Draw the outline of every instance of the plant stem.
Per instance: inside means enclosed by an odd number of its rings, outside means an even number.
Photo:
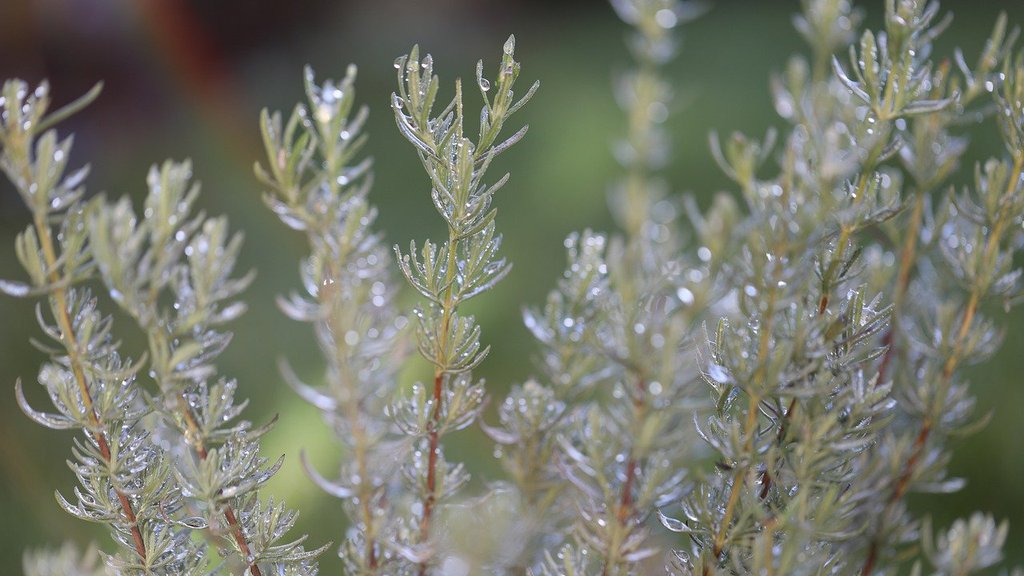
[[[882,340],[883,345],[887,347],[879,366],[877,381],[880,383],[884,382],[893,357],[897,354],[897,345],[896,338],[902,306],[909,286],[911,270],[915,264],[916,258],[917,239],[923,216],[925,192],[917,192],[912,213],[901,254],[901,262],[891,316],[890,326]]]
[[[746,421],[744,426],[745,452],[752,454],[757,423],[757,416],[761,398],[755,391],[767,380],[767,359],[770,343],[771,327],[769,323],[760,327],[758,350],[758,367],[753,376],[753,384],[749,393],[749,401]],[[730,524],[744,483],[751,466],[751,461],[738,468],[734,477],[728,502],[713,545],[713,556],[717,559],[724,549]],[[763,318],[769,322],[774,316],[777,295],[779,267],[775,269],[768,293],[766,310]],[[706,576],[711,573],[712,566],[705,562],[703,572]]]
[[[203,435],[192,411],[187,402],[184,394],[179,394],[177,400],[178,408],[182,415],[187,428],[186,441],[200,459],[205,461],[208,456],[208,450],[203,439]],[[230,503],[226,503],[223,514],[233,538],[238,546],[252,576],[262,576],[262,572],[255,562],[250,562],[251,551],[241,525]],[[150,333],[150,345],[153,350],[157,350],[169,347],[165,334],[159,326],[143,323],[143,328]],[[154,319],[158,316],[156,309],[159,291],[153,288],[158,284],[152,283],[148,298],[148,308],[155,312],[149,316]],[[161,372],[157,374],[158,381],[172,380],[174,376]]]
[[[359,477],[359,496],[361,504],[361,514],[364,528],[366,562],[372,573],[376,573],[378,565],[372,504],[373,488],[370,479],[366,455],[368,444],[359,405],[358,393],[355,376],[344,379],[352,384],[349,393],[349,402],[345,402],[348,419],[352,428],[353,444]],[[332,197],[339,197],[342,192],[338,177],[332,177],[341,173],[341,166],[338,165],[339,157],[335,152],[336,141],[327,137],[323,141],[327,149],[323,155],[328,159],[326,173],[332,176],[326,179]],[[351,247],[350,243],[342,243],[339,247],[339,252],[334,261],[327,268],[331,278],[338,278],[342,272],[336,269],[338,263],[347,261],[350,255]],[[329,226],[322,230],[318,230],[309,237],[310,245],[315,246],[317,238],[327,238]],[[322,307],[330,300],[326,297],[336,290],[334,282],[329,290],[320,290]],[[340,348],[335,355],[338,360],[345,358]],[[334,334],[341,334],[340,330],[334,329]]]
[[[351,427],[352,443],[359,479],[358,493],[361,505],[360,510],[364,527],[365,541],[365,555],[366,565],[375,573],[378,567],[374,522],[372,507],[373,488],[368,470],[367,455],[368,442],[362,416],[360,412],[356,377],[350,374],[341,378],[343,382],[352,383],[348,392],[348,401],[343,403],[346,411],[346,417]],[[336,282],[322,288],[319,293],[321,307],[330,307],[335,291]],[[341,340],[336,339],[335,357],[339,371],[350,371],[347,363],[342,361],[346,355],[341,345]],[[348,244],[340,247],[341,253],[337,255],[335,262],[345,262],[349,256]],[[327,269],[330,278],[337,278],[340,273],[332,262]],[[316,236],[310,234],[310,244],[314,245],[316,237],[325,237],[327,232],[319,232]],[[335,334],[341,334],[344,330],[334,324],[330,330]],[[336,187],[336,179],[331,179],[333,183]]]
[[[745,478],[749,470],[749,464],[738,469],[734,478],[724,514],[714,541],[713,553],[716,558],[722,553],[727,538],[729,526],[736,507]],[[756,428],[757,412],[760,401],[759,397],[751,395],[749,399],[747,418],[744,426],[745,448],[748,452],[752,449],[754,432]]]
[[[635,454],[631,453],[626,462],[626,477],[623,483],[616,512],[617,529],[612,533],[612,540],[609,546],[609,553],[602,570],[602,576],[607,576],[609,572],[620,560],[619,550],[623,536],[622,531],[635,511],[635,505],[633,493],[637,477],[637,472],[642,464]],[[646,380],[640,376],[636,381],[637,395],[633,403],[634,413],[633,424],[638,427],[644,422],[648,406],[646,399]],[[635,438],[639,435],[636,429],[631,436]]]
[[[834,273],[845,254],[846,247],[856,227],[842,225],[836,251],[826,272],[823,286],[830,288]],[[790,402],[780,422],[776,440],[779,444],[784,441],[788,423],[798,406],[795,396]],[[872,170],[865,170],[859,179],[854,198],[855,205],[860,203],[865,193],[868,175]],[[762,500],[767,498],[772,481],[771,473],[766,469],[761,478],[762,488],[758,497]],[[819,299],[818,315],[823,316],[827,310],[830,300],[829,291],[825,290]]]
[[[886,504],[885,511],[880,517],[884,518],[895,504],[900,501],[910,487],[911,480],[923,453],[932,428],[931,419],[926,417],[912,447],[911,454],[897,479],[895,487]],[[959,361],[959,349],[968,333],[980,299],[979,291],[974,289],[966,306],[962,322],[949,357],[943,367],[942,380],[944,385],[951,377]],[[880,541],[876,538],[871,541],[867,557],[861,571],[861,576],[868,576],[876,563],[879,551]]]
[[[250,561],[251,551],[241,525],[232,507],[228,502],[224,509],[224,516],[233,537],[240,550],[252,576],[262,576],[261,570],[254,561]],[[179,396],[179,407],[184,415],[186,424],[189,430],[189,436],[195,439],[192,445],[193,449],[202,461],[207,459],[208,451],[204,443],[196,420],[183,396]]]
[[[822,285],[824,289],[820,298],[818,310],[819,315],[823,315],[827,310],[830,299],[829,294],[836,270],[841,264],[851,237],[857,228],[856,224],[850,225],[840,224],[840,233],[835,252],[824,275]],[[873,171],[875,167],[869,167],[864,170],[858,180],[857,186],[854,192],[854,207],[859,206],[865,196],[869,176]]]
[[[843,226],[840,235],[836,256],[830,263],[826,277],[830,279],[838,262],[845,253],[845,248],[853,231],[852,227]],[[776,442],[781,444],[784,440],[788,426],[788,422],[792,419],[792,415],[798,406],[797,398],[793,397],[781,419],[776,437]],[[762,500],[767,498],[772,481],[772,477],[767,467],[761,477],[762,487],[758,497]],[[826,291],[820,298],[818,310],[819,317],[826,313],[830,295]],[[863,175],[859,181],[857,198],[862,198],[866,179]]]
[[[82,401],[94,428],[92,434],[104,460],[110,465],[112,458],[110,448],[105,435],[100,430],[101,423],[96,413],[88,386],[87,378],[79,354],[77,338],[74,332],[67,301],[66,289],[61,283],[56,264],[57,259],[49,226],[46,221],[46,215],[40,211],[35,211],[34,223],[48,270],[48,278],[52,287],[53,306],[55,310],[55,314],[72,370],[80,391]],[[135,551],[142,560],[147,561],[146,548],[132,504],[123,490],[115,486],[113,488],[130,529]]]
[[[975,283],[964,309],[963,317],[941,375],[942,388],[946,386],[963,357],[963,344],[970,332],[985,286]],[[885,517],[890,509],[906,494],[919,461],[922,456],[932,428],[931,418],[926,417],[914,443],[911,454],[897,480],[896,485],[887,502]],[[983,258],[987,271],[992,265],[1003,229],[1006,225],[1008,219],[1001,217],[993,223],[992,229],[986,242]],[[1004,198],[1009,197],[1016,192],[1024,167],[1024,152],[1016,154]],[[878,557],[880,542],[876,537],[871,543],[867,557],[861,571],[861,576],[868,576],[873,569]]]
[[[629,238],[640,238],[643,227],[650,215],[649,178],[648,166],[653,128],[648,109],[648,104],[656,101],[654,97],[658,80],[655,67],[649,58],[641,58],[636,80],[637,104],[630,107],[628,118],[628,131],[627,140],[633,149],[634,158],[628,166],[626,181],[625,227]]]
[[[429,451],[428,458],[427,493],[423,502],[423,517],[421,521],[421,541],[425,542],[429,540],[433,508],[436,502],[436,478],[437,456],[440,437],[437,426],[440,419],[441,403],[443,399],[442,392],[444,373],[439,368],[435,373],[433,393],[434,409],[431,416],[430,429],[428,433],[428,441]],[[427,573],[428,562],[421,562],[419,574],[423,576]]]
[[[453,283],[456,267],[457,231],[449,228],[448,257],[446,275],[446,292],[442,315],[442,329],[436,353],[436,364],[432,396],[434,404],[428,429],[428,449],[427,491],[423,503],[423,516],[421,522],[420,541],[426,543],[430,536],[433,509],[436,503],[436,472],[440,438],[439,428],[442,414],[443,388],[447,371],[444,367],[447,362],[445,357],[448,343],[448,337],[456,305]],[[419,575],[426,576],[429,562],[424,561],[420,564]]]

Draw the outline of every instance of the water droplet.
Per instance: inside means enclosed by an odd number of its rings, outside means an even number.
[[[488,79],[484,78],[480,78],[479,81],[479,85],[482,91],[487,92],[490,88],[490,83]]]
[[[728,376],[724,367],[718,364],[711,364],[707,370],[707,375],[713,380],[719,383],[726,383],[728,380]]]
[[[471,565],[465,559],[455,556],[451,556],[445,559],[441,567],[441,573],[453,576],[469,576],[471,569]]]
[[[655,21],[660,27],[668,29],[675,27],[678,23],[678,17],[674,11],[667,8],[659,9],[655,14]]]
[[[332,106],[322,101],[316,108],[315,116],[317,121],[322,124],[325,124],[329,122],[332,116],[333,110]]]
[[[692,291],[685,287],[680,287],[677,291],[677,296],[683,304],[688,305],[692,305],[694,301],[694,295]]]

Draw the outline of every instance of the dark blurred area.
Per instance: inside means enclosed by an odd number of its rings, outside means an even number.
[[[510,277],[471,306],[494,350],[480,371],[496,397],[531,374],[535,348],[519,319],[523,305],[540,305],[564,266],[562,237],[580,228],[612,229],[606,203],[607,186],[619,173],[609,150],[625,124],[611,97],[612,74],[629,68],[622,27],[604,1],[380,0],[329,2],[266,0],[0,0],[0,78],[49,79],[57,105],[68,102],[102,80],[105,89],[98,102],[60,127],[62,134],[76,133],[72,165],[92,164],[89,190],[142,198],[147,167],[166,158],[192,158],[208,212],[229,215],[234,228],[246,232],[243,268],[256,268],[258,279],[246,295],[251,311],[234,325],[235,340],[220,363],[223,372],[240,380],[240,394],[254,399],[246,418],[262,422],[279,412],[281,420],[264,445],[267,457],[288,454],[285,466],[265,492],[302,511],[297,533],[311,533],[311,543],[342,540],[344,523],[340,507],[305,478],[297,459],[301,449],[327,474],[340,458],[326,426],[277,377],[276,358],[287,357],[312,381],[322,365],[309,327],[291,323],[277,310],[273,298],[296,287],[304,240],[286,229],[263,207],[251,165],[263,156],[256,122],[261,108],[289,110],[302,96],[302,65],[311,64],[321,78],[342,76],[349,62],[359,65],[358,100],[371,108],[367,153],[375,157],[376,183],[371,196],[382,212],[378,222],[390,243],[441,235],[441,225],[429,203],[429,187],[410,146],[399,137],[386,102],[395,82],[392,60],[416,43],[432,53],[449,95],[456,77],[471,78],[477,58],[493,69],[507,34],[516,33],[524,84],[539,78],[541,91],[518,119],[532,126],[525,140],[499,159],[496,170],[513,173],[497,201],[506,254],[515,265]],[[668,66],[678,96],[668,128],[673,138],[673,162],[665,173],[678,193],[693,193],[702,204],[715,191],[730,188],[707,152],[708,131],[758,133],[782,124],[773,112],[767,86],[770,75],[804,47],[790,24],[798,1],[718,0],[708,14],[683,29],[682,55]],[[18,573],[22,549],[73,540],[109,545],[109,537],[61,512],[52,491],[71,492],[74,480],[65,463],[72,437],[31,424],[14,403],[13,382],[21,377],[35,406],[47,405],[34,376],[43,357],[28,341],[39,333],[31,302],[0,297],[0,572]],[[1012,521],[1007,556],[1024,563],[1024,385],[1024,314],[1019,310],[1001,321],[1008,328],[1004,348],[992,362],[972,369],[980,414],[994,410],[992,421],[980,434],[958,441],[951,474],[968,479],[966,490],[952,496],[915,497],[910,504],[942,526],[979,508]],[[1008,11],[1012,23],[1024,24],[1024,1],[965,1],[942,1],[957,18],[938,43],[936,58],[947,58],[961,45],[971,61],[981,49],[999,10]],[[13,250],[15,236],[27,223],[28,214],[7,180],[0,181],[0,278],[22,278]],[[480,487],[500,475],[483,434],[474,428],[454,436],[451,457],[465,461]],[[989,120],[974,128],[969,162],[1000,152],[994,124]],[[878,27],[883,1],[865,2],[869,26]],[[337,573],[340,565],[332,549],[321,563],[325,574]],[[409,382],[423,374],[425,366],[413,361],[403,377]],[[138,333],[122,331],[127,350],[139,351]]]

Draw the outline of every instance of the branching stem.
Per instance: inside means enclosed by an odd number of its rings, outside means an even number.
[[[941,377],[943,388],[947,385],[963,357],[964,352],[963,345],[969,334],[986,285],[975,283],[964,309],[962,319],[948,356],[943,366]],[[911,454],[897,480],[894,489],[887,502],[884,518],[892,507],[901,500],[906,493],[926,446],[927,441],[932,430],[932,420],[926,417],[914,443]],[[994,222],[984,248],[983,261],[986,266],[986,271],[991,271],[1003,230],[1007,223],[1007,218],[1001,217]],[[1024,152],[1015,155],[1013,165],[1004,198],[1009,197],[1016,192],[1024,167]],[[868,576],[873,570],[878,558],[880,542],[877,538],[871,542],[866,559],[861,571],[861,576]]]
[[[203,439],[203,434],[193,412],[189,406],[184,394],[179,394],[177,400],[178,408],[183,417],[187,430],[185,438],[190,447],[200,459],[205,461],[208,456],[208,449]],[[223,514],[224,518],[244,560],[247,564],[251,576],[264,576],[255,561],[250,561],[251,551],[242,527],[231,505],[226,502]],[[156,346],[167,346],[166,339],[159,327],[153,326],[143,326],[149,331],[151,336],[158,339],[156,343],[150,342]],[[155,310],[159,292],[151,288],[148,302],[150,309]],[[152,286],[156,286],[155,282]]]

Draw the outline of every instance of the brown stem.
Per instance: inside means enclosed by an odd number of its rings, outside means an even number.
[[[442,415],[443,389],[446,371],[440,367],[447,364],[446,354],[450,329],[456,306],[455,294],[452,286],[457,263],[456,258],[457,235],[455,229],[449,229],[449,248],[446,277],[447,286],[441,321],[443,329],[436,351],[437,356],[433,392],[433,409],[428,427],[428,449],[427,493],[423,502],[423,515],[420,528],[420,541],[424,543],[429,541],[433,508],[436,503],[436,475],[437,459],[440,442],[440,433],[439,429]],[[428,561],[420,562],[419,575],[425,576],[428,568]]]
[[[626,478],[622,487],[619,507],[617,513],[617,520],[620,526],[624,526],[632,513],[633,509],[633,489],[636,479],[637,468],[640,464],[632,454],[626,464]],[[637,382],[638,395],[634,401],[635,423],[639,424],[643,419],[647,406],[645,399],[646,391],[646,384],[644,379],[640,378]]]
[[[56,310],[55,314],[69,359],[73,374],[78,385],[82,401],[88,414],[90,422],[94,429],[92,435],[104,460],[110,464],[112,457],[108,442],[104,434],[99,431],[101,424],[93,404],[81,358],[79,357],[77,337],[74,331],[67,302],[66,288],[62,287],[56,264],[57,260],[49,226],[46,222],[44,214],[37,213],[34,222],[49,273],[48,278],[52,286],[52,294]],[[124,492],[118,488],[113,487],[124,516],[129,526],[135,551],[141,559],[146,560],[146,548],[132,504]]]
[[[884,515],[888,514],[889,510],[904,496],[909,487],[911,479],[919,461],[923,454],[931,428],[930,423],[925,421],[914,443],[911,455],[907,461],[898,479],[896,486],[888,499]],[[880,545],[880,541],[876,538],[871,542],[865,562],[860,572],[861,576],[869,576],[873,570],[878,558]]]
[[[797,398],[792,398],[786,411],[782,417],[776,437],[776,442],[780,444],[784,441],[788,423],[797,407]],[[767,467],[761,476],[762,488],[759,494],[759,498],[764,501],[767,497],[772,483],[772,477]],[[837,259],[842,257],[845,250],[845,246],[852,231],[844,227],[841,232],[839,241],[842,247],[841,249],[837,249]],[[826,312],[829,302],[829,295],[826,291],[819,300],[818,315],[821,316]],[[830,264],[829,275],[833,272],[834,266]],[[860,193],[858,198],[864,194]],[[833,259],[833,263],[837,261]]]
[[[430,526],[433,509],[436,502],[436,478],[437,456],[440,440],[437,426],[440,421],[444,372],[438,371],[435,376],[433,393],[434,409],[431,417],[432,421],[428,436],[429,453],[428,458],[427,483],[427,494],[423,504],[423,515],[420,528],[422,542],[427,542],[430,536]],[[420,565],[419,572],[420,576],[426,576],[428,564],[424,561]]]
[[[638,464],[635,458],[630,457],[626,463],[627,469],[625,481],[623,485],[621,494],[620,501],[616,515],[616,519],[620,528],[625,526],[632,512],[633,506],[633,499],[632,492],[636,477],[636,469]],[[614,562],[607,561],[603,564],[601,575],[607,576]],[[614,553],[614,558],[618,557],[617,549]]]
[[[636,478],[636,470],[639,465],[635,458],[630,457],[627,463],[627,474],[622,490],[619,509],[617,515],[617,519],[620,525],[624,526],[631,515],[633,504],[633,488]]]
[[[250,563],[251,551],[241,525],[231,505],[226,503],[223,514],[233,537],[240,550],[252,576],[262,576],[261,570],[254,561]],[[208,456],[208,451],[203,442],[202,437],[199,433],[199,427],[192,412],[185,401],[184,397],[179,397],[179,405],[182,412],[191,437],[195,439],[192,447],[201,460],[205,460]]]
[[[878,553],[878,540],[873,540],[861,572],[861,576],[868,576],[872,572],[877,561]]]
[[[926,443],[931,430],[931,426],[929,422],[925,421],[915,440],[911,454],[898,480],[895,488],[889,499],[889,504],[894,504],[904,496],[909,486],[910,481],[918,462],[923,454]]]
[[[883,519],[889,511],[906,494],[919,461],[923,454],[931,429],[931,422],[926,419],[923,423],[914,443],[911,454],[897,479],[894,489],[887,502]],[[960,347],[967,336],[981,298],[979,292],[976,288],[971,293],[964,315],[949,357],[943,367],[942,377],[943,381],[948,381],[952,376],[960,359]],[[861,576],[869,576],[876,562],[879,551],[880,542],[877,538],[872,540],[867,557],[861,571]]]
[[[759,499],[763,501],[767,498],[770,488],[772,481],[772,477],[770,472],[767,468],[760,474],[760,479],[762,487],[758,495]]]
[[[827,309],[829,302],[829,297],[827,293],[821,296],[819,301],[818,312],[819,316],[824,314]]]
[[[948,358],[943,366],[942,377],[943,382],[947,382],[952,376],[962,357],[962,346],[968,335],[981,299],[981,288],[976,286],[971,292],[958,330]],[[896,486],[887,503],[886,512],[901,499],[909,488],[910,481],[922,455],[931,430],[931,422],[926,418],[915,441],[911,455],[897,480]],[[999,219],[995,223],[985,246],[984,262],[989,262],[995,255],[1002,229],[1005,224],[1005,219]],[[872,571],[878,555],[879,542],[876,538],[871,543],[868,554],[861,572],[862,576],[867,576]],[[1024,154],[1020,154],[1015,160],[1007,195],[1012,194],[1016,189],[1017,182],[1024,167]]]
[[[971,293],[965,308],[964,315],[949,356],[943,367],[942,378],[948,382],[961,359],[961,346],[968,334],[982,296],[976,287]],[[911,455],[897,480],[894,490],[887,503],[886,511],[894,505],[905,495],[918,462],[923,454],[926,443],[931,430],[931,423],[926,419],[916,439]],[[904,246],[897,295],[898,303],[906,293],[916,243],[917,230],[920,225],[921,212],[923,208],[923,195],[919,194],[915,205],[912,223],[912,236],[908,238]],[[984,263],[994,257],[1005,220],[1001,218],[994,225],[985,246]],[[861,576],[868,576],[873,570],[878,558],[880,544],[879,540],[873,539],[870,545],[866,559],[861,571]],[[1018,154],[1015,158],[1006,196],[1013,194],[1016,190],[1021,173],[1024,168],[1024,154]],[[893,328],[886,335],[890,347],[883,358],[879,373],[881,382],[894,350]]]
[[[622,487],[619,502],[616,513],[616,520],[620,529],[625,527],[634,511],[634,499],[633,494],[638,468],[641,464],[635,456],[631,454],[626,463],[626,477]],[[646,396],[646,381],[642,378],[637,378],[637,395],[633,401],[634,417],[634,424],[639,424],[643,421],[647,409]],[[613,564],[617,563],[619,556],[618,550],[619,544],[616,536],[612,543],[615,549],[611,558],[616,562],[606,561],[602,569],[602,576],[607,576]]]
[[[224,512],[225,519],[232,528],[232,533],[237,544],[244,555],[247,562],[251,555],[249,547],[243,532],[231,506],[227,505]],[[249,567],[250,574],[253,576],[262,576],[261,571],[254,561]]]
[[[898,330],[899,314],[902,308],[902,304],[909,286],[910,276],[916,257],[917,239],[923,215],[925,193],[919,191],[916,196],[910,223],[903,246],[894,302],[890,325],[882,339],[882,343],[886,350],[879,365],[877,382],[883,383],[893,358],[897,353],[897,344],[895,336]]]

